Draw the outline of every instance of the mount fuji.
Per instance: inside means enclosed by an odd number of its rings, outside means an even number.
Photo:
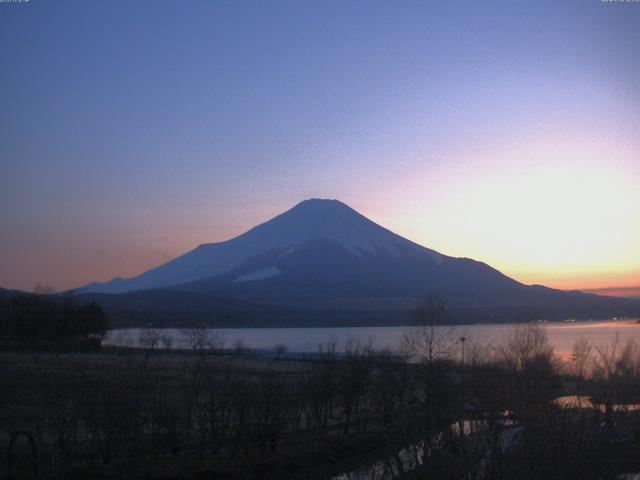
[[[613,298],[525,285],[478,261],[447,256],[412,242],[373,222],[338,200],[311,199],[304,201],[282,214],[228,241],[201,245],[179,257],[130,279],[118,278],[105,283],[92,283],[75,291],[76,295],[89,296],[123,309],[123,302],[144,298],[145,305],[169,302],[174,310],[178,302],[197,306],[200,312],[215,311],[221,300],[229,308],[229,302],[237,302],[233,308],[238,311],[251,304],[254,314],[256,305],[279,309],[275,316],[282,316],[282,308],[312,311],[342,312],[339,318],[348,318],[347,312],[386,312],[387,319],[393,317],[392,312],[408,312],[430,292],[443,296],[449,309],[467,314],[458,317],[458,321],[464,321],[472,311],[475,320],[494,319],[497,312],[505,318],[505,312],[530,312],[528,316],[541,317],[566,316],[619,315],[638,307],[638,303]]]
[[[496,289],[519,284],[480,262],[449,257],[414,243],[376,224],[338,200],[311,199],[300,203],[288,211],[228,241],[201,245],[187,253],[131,279],[117,278],[106,283],[93,283],[80,290],[86,292],[120,293],[147,289],[172,288],[201,291],[221,288],[224,284],[232,289],[247,290],[242,284],[284,281],[288,278],[319,283],[330,279],[344,287],[346,280],[371,283],[372,274],[390,277],[381,282],[396,293],[401,293],[405,288],[393,288],[391,284],[402,280],[403,275],[414,284],[417,280],[421,288],[459,291],[487,289],[487,282]]]

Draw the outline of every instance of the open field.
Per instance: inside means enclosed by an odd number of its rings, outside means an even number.
[[[493,351],[468,351],[465,365],[421,351],[420,362],[407,362],[401,357],[377,353],[357,344],[341,358],[330,351],[307,362],[181,351],[114,349],[91,353],[0,353],[0,448],[3,472],[10,468],[18,478],[31,478],[35,466],[41,478],[252,478],[347,479],[372,478],[501,478],[614,478],[616,474],[639,471],[640,420],[635,403],[640,402],[640,358],[637,347],[611,346],[607,353],[584,352],[583,361],[559,365],[540,328],[528,327]],[[33,439],[36,450],[35,463],[28,439]],[[20,432],[9,456],[10,439]],[[576,401],[554,399],[577,395]]]
[[[374,425],[377,421],[374,411],[363,412],[358,407],[346,416],[329,399],[311,398],[319,364],[285,361],[272,361],[249,357],[193,355],[184,352],[151,354],[142,351],[112,350],[93,353],[5,353],[0,356],[2,389],[0,449],[7,449],[11,432],[28,431],[36,440],[41,471],[61,470],[71,478],[103,477],[126,478],[138,471],[154,478],[188,478],[204,471],[227,478],[282,478],[283,472],[302,477],[313,474],[318,478],[326,478],[347,469],[360,459],[365,462],[378,443],[389,442]],[[29,470],[30,453],[27,442],[17,444],[17,470]]]

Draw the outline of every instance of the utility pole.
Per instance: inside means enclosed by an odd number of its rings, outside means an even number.
[[[460,431],[461,439],[465,438],[464,437],[465,419],[465,347],[466,337],[462,336],[459,338],[461,345],[461,363],[462,367],[461,378],[461,382],[462,392],[461,397],[462,401],[461,416],[461,424]]]

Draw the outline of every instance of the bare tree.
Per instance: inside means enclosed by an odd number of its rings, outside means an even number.
[[[166,350],[170,350],[172,346],[173,341],[173,337],[169,334],[165,334],[161,336],[160,340],[163,346]]]
[[[274,347],[274,351],[276,355],[276,359],[278,359],[287,352],[288,349],[286,344],[282,343],[277,343]]]
[[[222,354],[224,352],[224,348],[227,340],[225,335],[222,331],[218,330],[209,330],[209,335],[208,346],[212,349],[214,353],[218,354]]]
[[[632,338],[623,344],[621,343],[617,334],[616,334],[610,344],[603,345],[599,345],[595,347],[596,354],[594,358],[593,375],[599,379],[610,379],[625,376],[634,376],[640,374],[640,351],[635,341]]]
[[[181,335],[184,341],[194,354],[201,352],[210,346],[210,335],[208,329],[201,323],[190,328],[182,329],[181,331]]]
[[[553,362],[553,349],[550,343],[546,332],[542,326],[538,324],[530,324],[526,325],[517,325],[510,335],[507,336],[501,343],[493,346],[499,360],[503,362],[505,366],[515,371],[521,371],[531,365],[541,361],[549,362]]]
[[[249,346],[245,343],[243,339],[239,338],[233,341],[232,346],[233,350],[236,355],[242,355],[246,354],[249,350]]]
[[[433,451],[439,450],[445,440],[445,436],[439,434],[446,426],[451,424],[456,418],[451,416],[454,408],[453,386],[451,382],[451,366],[445,361],[451,357],[455,344],[452,329],[442,326],[445,313],[445,306],[443,298],[435,294],[429,294],[414,312],[417,326],[404,335],[404,350],[410,352],[413,357],[419,361],[419,373],[416,377],[416,384],[422,409],[422,438],[424,443],[422,447],[426,450]],[[459,413],[460,408],[454,410]]]
[[[151,328],[145,328],[141,333],[139,339],[139,343],[142,347],[150,350],[154,350],[160,343],[163,337],[159,331]]]
[[[597,383],[597,391],[593,398],[597,403],[603,406],[607,425],[611,427],[613,423],[612,415],[615,409],[620,409],[619,405],[637,401],[640,384],[640,350],[637,343],[631,339],[624,343],[620,342],[617,333],[609,344],[595,347],[596,352],[593,359],[592,378]]]
[[[417,325],[413,330],[404,334],[402,342],[404,351],[411,352],[413,355],[430,364],[437,359],[448,358],[451,354],[455,341],[452,335],[452,329],[445,326],[438,325],[443,321],[443,317],[446,311],[444,301],[439,295],[433,294],[429,294],[425,301],[420,304],[414,313]]]
[[[593,347],[586,338],[581,337],[573,344],[572,351],[570,358],[571,363],[570,366],[570,373],[574,375],[581,382],[586,376],[590,374],[591,363],[593,359]]]

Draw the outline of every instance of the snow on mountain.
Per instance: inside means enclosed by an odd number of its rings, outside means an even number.
[[[288,211],[230,240],[221,243],[203,244],[183,255],[131,279],[118,278],[106,283],[93,283],[80,290],[86,292],[118,293],[137,290],[175,286],[226,273],[239,267],[252,258],[274,251],[281,250],[280,256],[291,254],[307,242],[319,239],[333,241],[356,256],[388,254],[393,256],[426,255],[437,265],[443,263],[443,255],[414,243],[376,224],[343,203],[336,200],[311,199],[300,203]],[[274,266],[236,277],[235,282],[264,279],[276,276],[280,273]]]
[[[280,271],[275,267],[269,267],[262,269],[245,274],[239,276],[231,283],[236,283],[250,281],[262,280],[274,277],[280,274]]]
[[[323,315],[312,322],[343,322],[356,325],[368,325],[383,321],[411,321],[408,311],[430,293],[441,295],[460,321],[518,321],[542,318],[605,318],[612,315],[636,315],[638,304],[631,299],[614,299],[575,292],[564,292],[539,286],[526,286],[483,263],[470,259],[445,256],[403,238],[369,220],[340,201],[312,199],[302,202],[286,212],[228,241],[203,245],[167,263],[131,279],[118,278],[103,284],[93,283],[75,292],[110,306],[112,315],[147,322],[150,317],[161,317],[170,325],[182,325],[185,318],[218,318],[231,315],[230,325],[259,325],[287,318],[296,325],[309,325],[309,312],[322,311]],[[395,318],[391,312],[404,312]]]

